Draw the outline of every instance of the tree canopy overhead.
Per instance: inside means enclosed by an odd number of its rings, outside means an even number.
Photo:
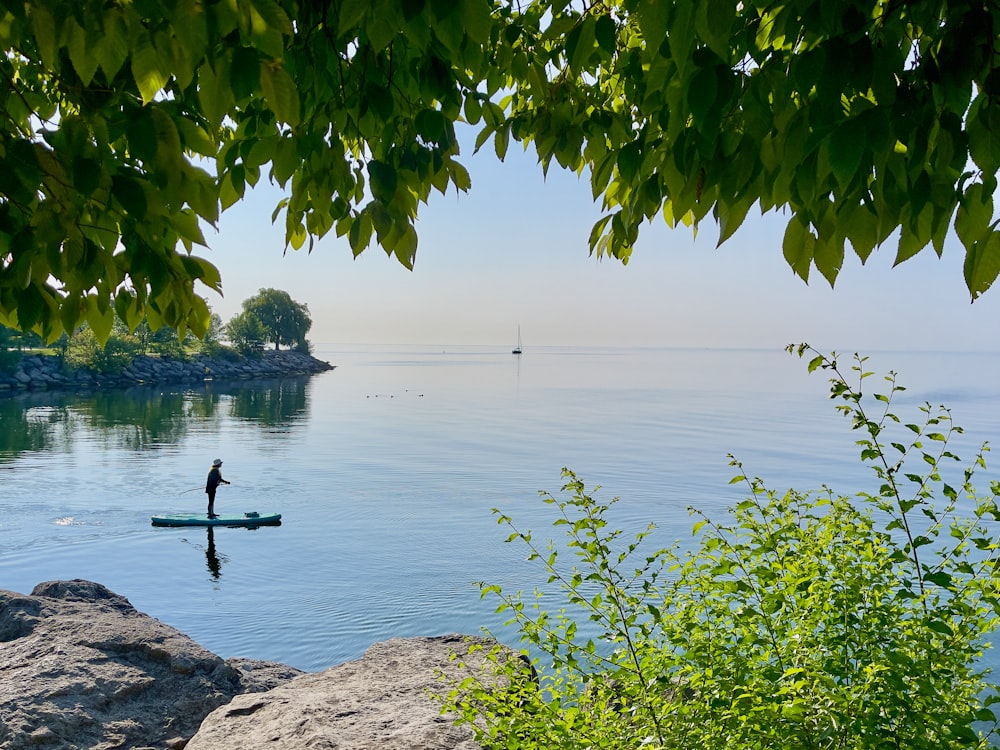
[[[287,247],[298,249],[331,232],[346,238],[355,256],[374,242],[409,268],[418,249],[413,220],[432,190],[468,190],[472,180],[460,161],[455,125],[466,122],[478,130],[476,144],[503,159],[511,142],[533,145],[543,171],[555,164],[587,175],[604,212],[590,235],[590,251],[627,261],[644,223],[660,215],[672,226],[712,218],[725,242],[751,211],[783,209],[789,217],[781,248],[792,269],[807,281],[813,268],[833,284],[849,248],[863,260],[892,236],[898,264],[930,246],[939,255],[952,226],[966,252],[965,279],[973,299],[988,289],[1000,271],[1000,241],[992,205],[1000,162],[1000,66],[996,65],[1000,14],[984,1],[866,0],[827,3],[811,0],[606,0],[599,2],[476,0],[0,0],[0,113],[0,322],[55,337],[86,319],[100,338],[110,331],[115,311],[133,328],[143,319],[204,333],[209,313],[195,282],[221,292],[219,271],[193,250],[206,242],[201,231],[264,176],[286,190],[273,216],[285,224]]]

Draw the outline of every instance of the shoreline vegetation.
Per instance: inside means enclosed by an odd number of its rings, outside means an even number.
[[[200,337],[165,324],[152,325],[144,318],[137,322],[115,316],[108,330],[97,332],[87,323],[47,343],[38,331],[22,331],[0,324],[0,397],[14,392],[56,390],[112,390],[146,385],[187,384],[310,375],[333,369],[333,365],[310,356],[311,346],[306,337],[312,323],[306,304],[296,302],[284,290],[263,289],[242,303],[243,311],[224,324],[220,316],[208,310],[207,327]]]
[[[155,384],[179,384],[309,375],[334,369],[333,365],[303,352],[292,350],[267,350],[255,355],[244,355],[225,349],[214,357],[199,353],[184,357],[140,355],[116,372],[104,372],[88,367],[74,367],[59,356],[43,354],[22,355],[9,369],[0,369],[0,396],[28,391],[51,390],[108,390]]]

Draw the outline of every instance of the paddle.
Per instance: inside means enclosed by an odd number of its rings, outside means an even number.
[[[181,492],[178,494],[185,494],[192,491],[200,490],[204,491],[203,487],[199,486],[199,487],[192,488]],[[219,486],[233,484],[229,481],[226,481],[222,483]]]

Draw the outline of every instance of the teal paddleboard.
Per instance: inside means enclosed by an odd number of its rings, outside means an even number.
[[[211,518],[204,514],[177,514],[152,516],[152,526],[247,526],[280,525],[281,513],[266,513],[248,512],[241,514],[221,514]]]

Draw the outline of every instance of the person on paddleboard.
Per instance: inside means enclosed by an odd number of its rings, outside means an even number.
[[[216,492],[219,484],[232,484],[228,481],[224,480],[221,474],[221,468],[223,461],[217,458],[213,461],[212,466],[208,474],[205,492],[208,494],[208,509],[207,514],[209,518],[214,518],[218,516],[214,512],[214,504]]]

